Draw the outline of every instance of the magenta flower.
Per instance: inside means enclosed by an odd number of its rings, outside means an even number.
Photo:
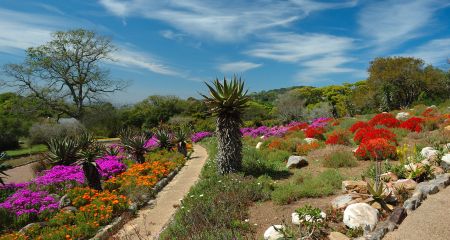
[[[25,188],[19,190],[15,193],[7,198],[3,203],[0,203],[0,208],[3,208],[12,213],[18,216],[25,214],[37,215],[45,211],[53,211],[58,209],[59,205],[58,200],[47,192],[45,191],[35,191],[35,192]]]
[[[101,176],[102,176],[102,178],[108,179],[115,175],[123,172],[127,169],[125,164],[121,162],[121,157],[117,156],[108,156],[108,155],[101,158],[97,159],[96,160],[97,165]]]
[[[197,142],[198,142],[207,137],[209,137],[213,135],[213,133],[212,132],[202,131],[204,132],[199,132],[192,134],[191,138],[192,142],[196,143]]]

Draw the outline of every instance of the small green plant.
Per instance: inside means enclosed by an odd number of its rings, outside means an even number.
[[[350,167],[354,167],[358,165],[358,163],[353,153],[349,152],[335,151],[325,156],[323,160],[322,161],[323,166],[329,168],[335,168]]]
[[[47,158],[55,164],[60,165],[69,165],[74,163],[77,159],[77,155],[79,148],[79,146],[76,138],[72,137],[66,137],[60,137],[51,139],[48,143],[48,149]]]
[[[134,131],[130,129],[126,129],[121,132],[120,136],[121,142],[125,149],[132,157],[137,163],[144,163],[145,159],[144,155],[147,151],[145,144],[147,140],[147,138],[144,133],[139,133]]]
[[[159,142],[159,148],[161,149],[165,149],[169,151],[171,151],[174,145],[173,143],[174,141],[173,137],[169,131],[169,130],[162,128],[160,128],[156,130],[155,135]],[[183,137],[187,138],[187,133],[186,136],[181,136],[179,137]]]
[[[391,211],[387,206],[386,202],[385,200],[390,197],[392,193],[390,191],[387,195],[386,193],[385,195],[386,189],[381,182],[376,182],[373,184],[372,184],[369,182],[367,182],[367,185],[368,191],[371,196],[374,200],[376,202],[380,203],[380,204],[383,208],[385,210],[389,212]]]
[[[77,165],[81,166],[85,177],[87,181],[90,188],[101,191],[102,190],[101,181],[101,176],[97,167],[95,160],[102,155],[103,146],[98,143],[94,142],[89,146],[85,145],[85,148],[78,153],[79,158]]]
[[[357,238],[363,236],[364,232],[364,229],[361,227],[357,227],[359,228],[349,228],[345,234],[347,236],[351,238]]]
[[[177,128],[174,131],[174,141],[177,147],[177,150],[186,157],[187,157],[188,152],[187,151],[187,142],[189,138],[190,132],[189,132],[187,127],[185,126]]]

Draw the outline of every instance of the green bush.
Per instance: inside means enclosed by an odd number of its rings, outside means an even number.
[[[62,137],[74,137],[80,134],[84,131],[84,126],[79,123],[67,123],[63,124],[51,123],[36,123],[30,128],[29,133],[29,142],[31,145],[42,144],[47,144],[50,140],[50,139]]]
[[[354,167],[358,165],[358,163],[355,157],[351,152],[336,151],[329,154],[323,158],[322,163],[323,166],[329,168],[337,168],[350,167]]]
[[[276,186],[274,191],[272,193],[271,197],[274,202],[278,204],[288,204],[293,201],[306,197],[320,197],[329,195],[333,194],[336,189],[340,188],[343,178],[337,170],[330,170],[325,171],[314,177],[310,174],[306,175],[302,173],[294,174],[293,181]]]
[[[243,154],[243,172],[248,175],[256,177],[263,175],[267,175],[273,177],[281,177],[289,174],[284,162],[286,154],[287,155],[285,151],[273,151],[269,154],[265,151],[259,150],[253,147],[245,147]]]
[[[10,117],[2,116],[0,116],[0,151],[2,151],[19,148],[19,137],[24,135],[24,132],[22,127],[22,123],[23,122],[18,119]]]

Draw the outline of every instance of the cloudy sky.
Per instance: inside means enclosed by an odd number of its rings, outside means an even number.
[[[61,0],[0,0],[0,64],[22,62],[25,48],[44,43],[50,39],[51,32],[82,27],[111,37],[119,50],[113,56],[115,61],[106,65],[111,71],[111,78],[132,81],[132,85],[124,92],[110,97],[112,101],[118,103],[132,103],[153,94],[169,94],[183,97],[198,96],[198,91],[204,91],[203,81],[207,81],[237,74],[245,79],[250,91],[257,91],[297,85],[321,86],[361,80],[368,76],[366,71],[369,61],[375,57],[404,55],[420,57],[428,63],[447,70],[450,65],[446,63],[450,55],[450,4],[449,0],[335,1],[281,0],[97,0],[88,1]]]

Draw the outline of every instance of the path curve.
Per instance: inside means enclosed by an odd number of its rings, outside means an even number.
[[[137,217],[126,223],[123,227],[112,239],[124,239],[128,240],[141,239],[157,239],[159,235],[177,209],[176,207],[188,192],[198,179],[201,171],[208,157],[206,149],[196,144],[194,146],[194,152],[191,159],[187,161],[185,166],[181,170],[163,189],[163,190],[156,195],[156,204],[152,207],[146,207],[138,211]]]
[[[433,195],[428,195],[427,199],[422,202],[421,206],[410,214],[406,218],[396,231],[388,233],[383,240],[425,240],[429,239],[438,240],[445,240],[450,239],[450,229],[449,225],[450,221],[450,187],[448,187]]]
[[[35,173],[33,169],[33,166],[38,164],[37,162],[34,162],[27,164],[7,170],[5,172],[8,176],[5,177],[5,183],[20,183],[27,182],[31,180],[35,177]]]

